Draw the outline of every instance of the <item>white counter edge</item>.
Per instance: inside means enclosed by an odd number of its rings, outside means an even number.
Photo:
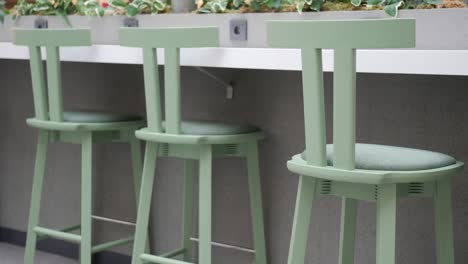
[[[357,71],[367,73],[427,74],[432,75],[459,75],[468,76],[468,50],[360,50],[357,56]],[[182,49],[181,64],[185,66],[194,66],[228,68],[281,70],[290,70],[297,71],[301,69],[300,55],[299,50],[250,48],[208,48],[204,49]],[[61,50],[62,61],[101,63],[130,64],[142,64],[141,52],[139,49],[129,48],[112,45],[95,45],[91,47],[77,48],[65,48]],[[0,59],[18,59],[23,60],[28,58],[28,53],[25,47],[16,46],[10,43],[0,43]],[[333,51],[324,51],[324,70],[329,71],[333,70]]]

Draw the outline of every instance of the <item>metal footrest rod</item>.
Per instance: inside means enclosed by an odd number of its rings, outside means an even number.
[[[130,243],[134,240],[134,236],[118,240],[108,242],[98,245],[94,246],[92,249],[92,253],[96,253],[101,252],[110,248],[125,244]]]
[[[179,249],[166,253],[162,255],[161,256],[161,257],[168,258],[172,258],[180,255],[185,253],[186,251],[186,249],[184,248],[180,248],[182,249]]]
[[[101,221],[113,223],[123,225],[132,226],[136,226],[136,224],[131,222],[121,220],[105,217],[93,215],[92,218],[92,219]]]
[[[37,234],[55,238],[58,239],[71,242],[80,243],[81,241],[81,236],[79,235],[69,233],[40,227],[35,227],[34,230]]]
[[[215,246],[229,249],[246,252],[255,254],[253,253],[257,252],[253,249],[239,246],[225,244],[217,242],[211,242],[212,245]],[[199,239],[197,238],[191,238],[191,240],[198,243],[199,241]]]
[[[71,232],[77,230],[79,230],[81,227],[81,225],[76,225],[68,227],[58,230],[58,231],[63,232]],[[48,238],[49,237],[48,235],[38,234],[38,238],[36,239],[41,240],[43,240]]]
[[[148,262],[150,262],[160,264],[195,264],[191,262],[180,261],[182,260],[176,260],[168,258],[161,257],[159,256],[155,256],[147,254],[143,254],[141,255],[140,256],[141,260]]]

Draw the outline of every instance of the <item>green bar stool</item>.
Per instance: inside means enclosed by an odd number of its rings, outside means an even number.
[[[63,105],[59,48],[71,46],[91,46],[91,34],[89,30],[83,29],[68,29],[64,30],[52,29],[14,29],[14,43],[18,45],[24,45],[29,47],[32,83],[35,112],[35,117],[27,120],[29,125],[39,130],[32,192],[24,264],[33,264],[37,241],[46,238],[54,238],[80,244],[80,264],[91,264],[93,254],[121,244],[133,242],[133,237],[112,241],[92,247],[92,219],[96,219],[113,222],[119,222],[113,219],[92,215],[92,147],[94,143],[105,142],[128,142],[131,147],[131,152],[136,198],[140,187],[142,165],[140,143],[134,135],[135,130],[146,124],[139,116],[91,111],[63,111]],[[81,166],[81,224],[60,230],[54,230],[39,226],[40,206],[48,142],[58,142],[81,144],[82,157]],[[46,52],[47,76],[47,85],[44,77],[41,51],[41,47],[45,47]],[[81,229],[80,235],[70,232]]]
[[[434,198],[437,245],[437,264],[454,264],[451,192],[451,177],[462,170],[464,164],[447,155],[429,151],[373,144],[356,144],[355,140],[356,120],[356,49],[410,48],[415,46],[415,19],[385,19],[380,20],[318,21],[272,21],[268,23],[268,41],[271,46],[283,48],[299,48],[302,52],[304,109],[306,143],[305,152],[294,156],[287,164],[289,170],[300,175],[289,255],[288,264],[297,264],[304,263],[313,199],[319,195],[333,195],[342,197],[342,210],[339,264],[354,264],[355,232],[358,200],[373,201],[377,204],[377,214],[376,264],[395,264],[396,208],[398,198],[428,196]],[[333,144],[326,145],[326,134],[323,85],[322,48],[334,49],[334,81]]]
[[[212,208],[212,163],[214,158],[230,156],[247,158],[252,222],[256,264],[267,264],[266,257],[262,202],[258,158],[257,142],[265,136],[258,128],[247,125],[181,120],[180,54],[180,48],[218,47],[218,28],[205,27],[207,28],[121,28],[120,33],[121,45],[142,48],[143,53],[146,105],[148,127],[137,131],[136,137],[147,142],[144,163],[132,264],[147,262],[167,264],[185,264],[190,263],[192,256],[191,234],[192,236],[193,187],[195,162],[199,160],[199,242],[198,263],[212,264],[211,234]],[[185,181],[182,248],[160,256],[144,254],[144,243],[146,239],[154,177],[157,156],[167,156],[185,159]],[[155,48],[164,48],[164,82],[165,120],[162,115],[157,53]],[[183,260],[171,258],[181,256]]]

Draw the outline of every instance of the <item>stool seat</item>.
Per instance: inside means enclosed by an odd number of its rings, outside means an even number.
[[[426,170],[440,168],[455,164],[456,160],[451,156],[441,153],[425,150],[402,147],[384,145],[356,143],[355,153],[356,169],[369,170],[402,171],[407,171]],[[329,166],[333,166],[334,155],[333,154],[333,144],[329,144],[326,146],[327,150],[327,162]],[[302,153],[302,158],[305,159],[305,153]]]
[[[72,111],[67,111],[63,112],[63,118],[65,122],[82,123],[97,123],[118,122],[123,122],[143,120],[140,116],[132,114],[106,112],[89,110],[74,110]]]
[[[231,135],[251,133],[260,131],[259,128],[246,123],[242,123],[238,124],[234,123],[218,122],[192,120],[190,121],[181,121],[181,130],[182,134],[193,135]],[[162,122],[163,129],[165,129],[165,122]]]

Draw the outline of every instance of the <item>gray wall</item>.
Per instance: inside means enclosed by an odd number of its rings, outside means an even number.
[[[260,156],[269,256],[272,264],[286,263],[298,177],[286,171],[285,163],[291,155],[302,150],[304,143],[301,80],[300,74],[295,72],[241,70],[212,70],[227,80],[236,80],[234,100],[224,99],[224,90],[205,76],[187,67],[183,72],[183,90],[184,116],[188,118],[246,121],[256,124],[267,131],[269,137],[260,144]],[[468,159],[468,116],[466,112],[468,101],[468,77],[360,74],[358,78],[358,140],[362,142],[382,143],[424,148],[448,153],[463,161]],[[26,227],[35,152],[36,132],[25,125],[24,119],[33,113],[28,66],[26,62],[1,60],[0,65],[1,78],[0,102],[0,226],[22,230]],[[143,82],[141,66],[65,63],[63,69],[66,105],[73,109],[79,106],[121,111],[144,112]],[[251,247],[246,170],[243,160],[223,159],[214,164],[214,241]],[[49,227],[61,227],[79,222],[79,147],[72,145],[54,143],[50,148],[41,223]],[[129,148],[123,144],[108,144],[95,146],[95,214],[133,221],[135,210],[130,171]],[[153,204],[152,235],[155,251],[162,252],[176,248],[180,240],[182,173],[181,162],[173,159],[162,159],[158,166]],[[404,199],[398,205],[398,264],[435,264],[433,209],[430,199]],[[337,264],[340,201],[337,197],[320,197],[315,205],[306,263]],[[462,174],[454,178],[454,195],[456,263],[463,264],[468,258],[468,180]],[[369,264],[374,263],[375,225],[375,208],[373,204],[362,202],[359,208],[356,263]],[[95,227],[96,242],[127,236],[133,231],[129,228],[97,223]],[[214,263],[232,264],[250,263],[250,255],[223,249],[214,249]],[[331,111],[331,74],[326,74],[328,115]],[[119,252],[129,253],[129,247],[120,247]]]

